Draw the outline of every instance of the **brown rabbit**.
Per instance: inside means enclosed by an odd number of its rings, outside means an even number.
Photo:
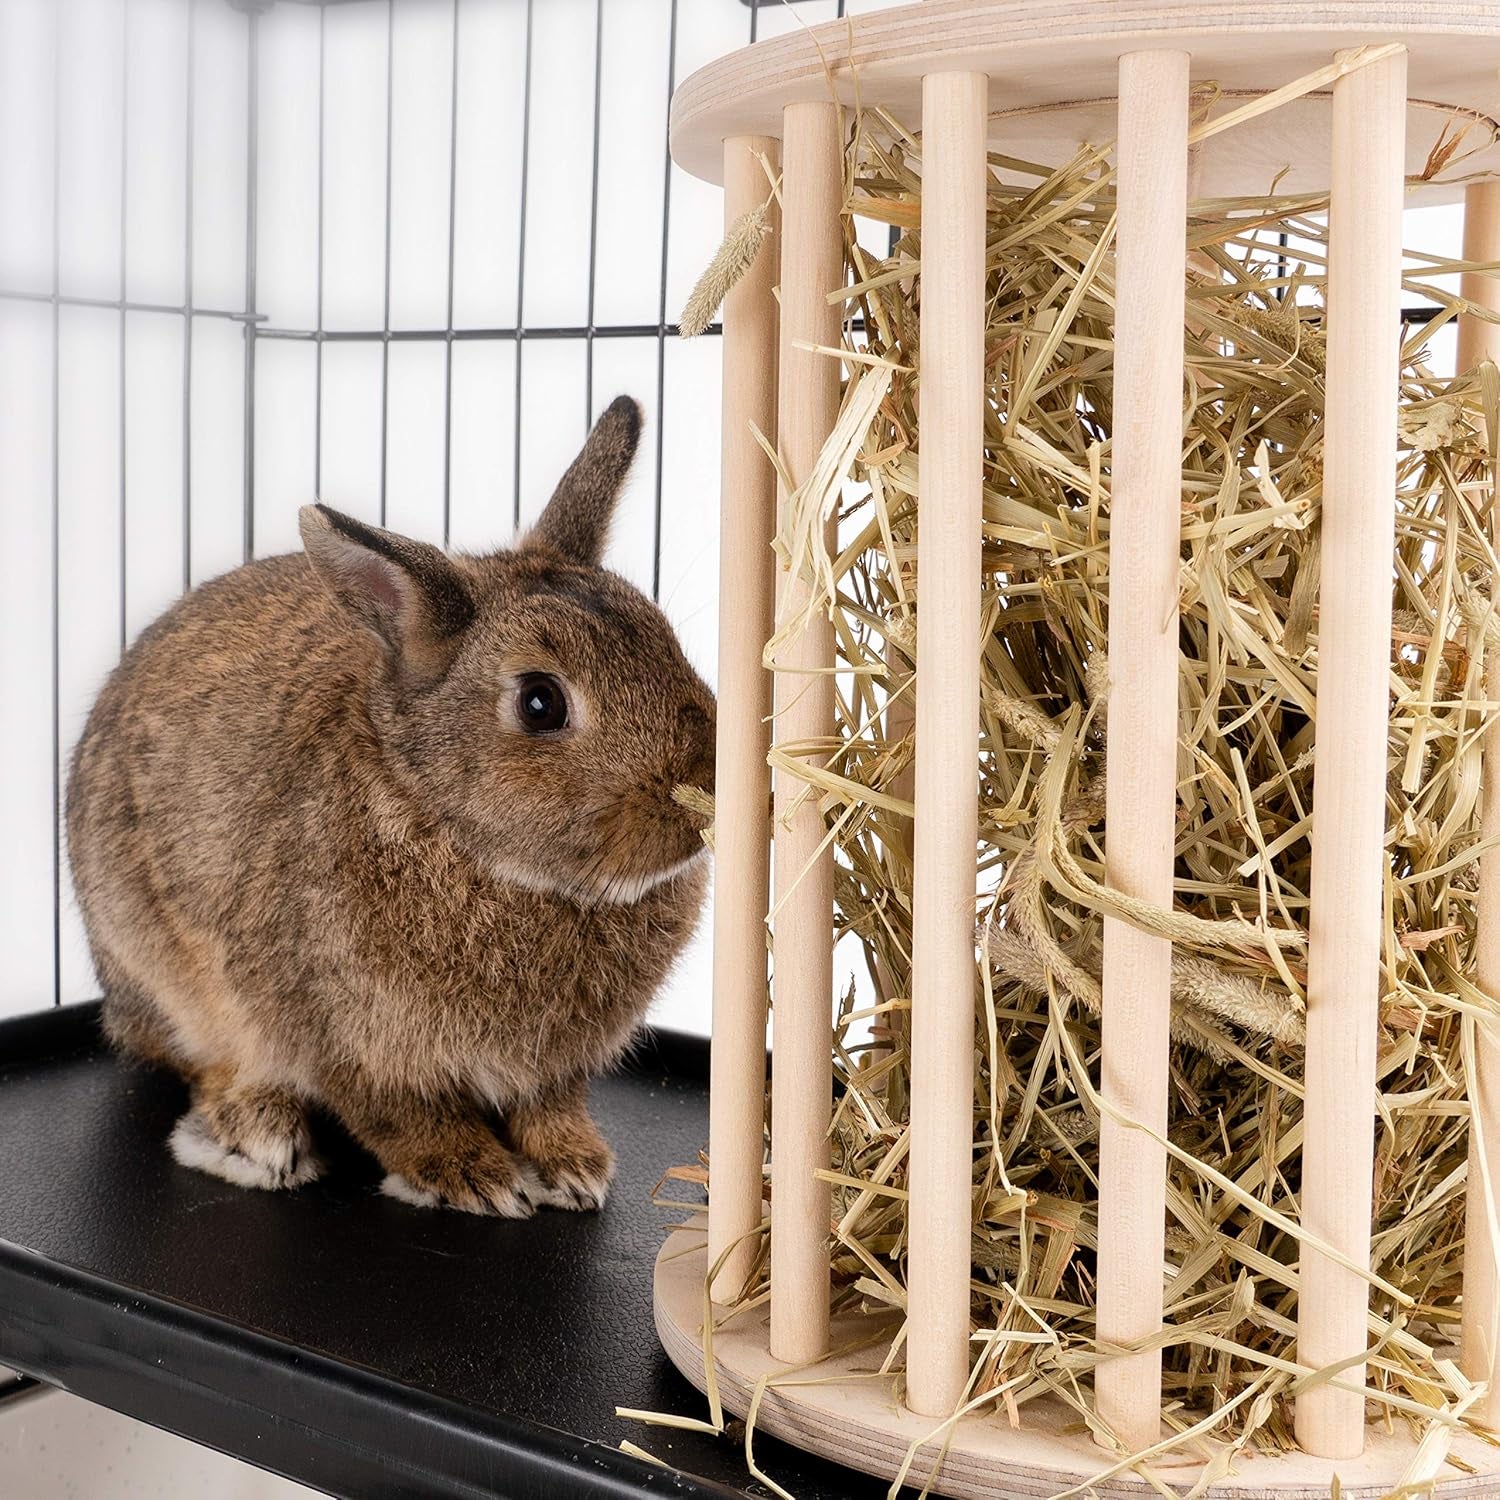
[[[193,1101],[170,1138],[177,1160],[246,1186],[291,1187],[318,1176],[305,1107],[327,1107],[385,1167],[384,1191],[410,1202],[522,1217],[541,1204],[590,1209],[604,1202],[614,1157],[586,1110],[587,1079],[620,1055],[696,922],[707,878],[697,823],[671,796],[678,782],[712,788],[714,703],[657,607],[599,562],[610,517],[640,435],[639,407],[621,397],[604,414],[536,525],[513,551],[457,557],[315,506],[300,513],[305,552],[252,562],[191,592],[141,635],[104,686],[74,756],[67,810],[70,858],[115,1043],[183,1074]]]

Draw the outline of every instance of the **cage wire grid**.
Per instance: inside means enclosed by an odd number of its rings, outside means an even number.
[[[600,391],[599,346],[650,348],[652,439],[650,495],[635,580],[661,599],[669,408],[668,347],[677,337],[674,298],[701,268],[718,237],[718,196],[673,168],[666,140],[667,107],[677,79],[713,55],[772,33],[845,15],[846,0],[452,0],[56,0],[35,0],[48,22],[21,64],[51,73],[49,263],[44,285],[13,285],[0,258],[0,311],[29,304],[50,317],[46,401],[49,510],[46,542],[47,724],[17,718],[7,739],[50,740],[45,789],[9,776],[11,807],[0,812],[11,859],[0,888],[8,898],[38,883],[35,850],[9,828],[21,802],[49,802],[51,1004],[82,997],[91,987],[66,972],[85,960],[64,957],[70,901],[61,831],[66,758],[102,671],[64,702],[64,616],[77,606],[64,587],[63,472],[71,440],[63,429],[64,316],[81,310],[115,318],[113,494],[89,494],[89,506],[101,527],[111,502],[115,559],[113,656],[124,650],[133,634],[129,569],[143,544],[132,528],[132,321],[141,316],[179,323],[177,577],[156,606],[222,568],[281,547],[257,532],[258,460],[277,439],[278,418],[261,411],[259,357],[268,350],[311,349],[311,459],[298,499],[348,500],[326,486],[328,360],[357,346],[380,351],[372,502],[364,518],[401,527],[388,506],[396,418],[392,353],[412,346],[441,350],[440,512],[429,539],[453,543],[455,349],[474,346],[513,350],[506,394],[494,393],[487,415],[510,429],[508,514],[494,518],[497,542],[526,520],[528,439],[539,429],[526,410],[528,350],[565,347],[582,351],[582,409],[564,425],[579,436],[612,388]],[[511,27],[514,83],[519,87],[512,318],[477,321],[459,316],[455,301],[464,189],[460,168],[462,90],[477,87],[461,66],[469,29],[499,12]],[[329,216],[332,126],[330,22],[358,13],[383,30],[383,128],[364,147],[378,154],[381,177],[378,317],[330,317]],[[310,316],[273,319],[262,296],[263,188],[269,179],[263,144],[264,30],[291,11],[315,32],[302,42],[317,53],[307,81],[316,99]],[[63,89],[69,15],[82,5],[96,18],[118,16],[117,236],[111,247],[117,296],[70,288],[64,265],[64,138],[70,121]],[[180,299],[131,295],[133,20],[152,8],[182,17]],[[528,319],[528,224],[554,181],[537,126],[539,91],[557,88],[556,59],[538,60],[539,31],[565,17],[573,45],[588,54],[586,251],[581,320]],[[398,91],[399,23],[418,12],[448,20],[447,56],[430,59],[446,90],[446,129],[427,166],[444,186],[440,318],[397,319],[392,294],[398,192],[394,175],[403,124]],[[242,264],[232,288],[216,276],[213,296],[201,296],[195,255],[201,211],[200,26],[242,28],[243,160]],[[210,325],[238,332],[238,496],[217,496],[221,509],[238,501],[237,546],[208,569],[196,563],[195,334]],[[659,196],[622,244],[618,214],[607,227],[600,209],[606,133],[617,130],[605,97],[622,25],[637,30],[645,21],[660,39],[656,125],[631,165],[637,181],[652,180]],[[630,266],[643,245],[654,258],[649,318],[600,315],[605,266]],[[715,461],[693,477],[705,487],[692,523],[708,537],[715,522],[716,431],[701,435]],[[33,1008],[43,999],[24,966],[10,993],[0,993],[0,1011]],[[691,237],[674,239],[674,186],[697,197]],[[0,149],[0,182],[18,147],[14,138]],[[884,7],[898,0],[850,0],[850,12]],[[712,674],[712,651],[699,651],[699,665]],[[24,925],[7,898],[7,918]],[[20,503],[0,489],[5,508]]]
[[[21,62],[50,75],[49,167],[50,261],[43,285],[15,284],[0,263],[0,314],[28,304],[49,320],[45,398],[50,500],[46,535],[47,725],[16,721],[14,733],[50,739],[48,786],[22,788],[13,796],[50,802],[50,1001],[55,1005],[82,995],[66,978],[70,897],[62,825],[66,762],[85,710],[64,702],[65,616],[80,606],[64,585],[64,472],[73,438],[64,429],[65,319],[81,311],[114,318],[114,484],[89,497],[93,525],[112,530],[115,556],[114,656],[132,639],[131,568],[143,543],[132,524],[132,344],[137,318],[171,319],[180,324],[177,592],[238,561],[279,549],[257,534],[257,441],[272,440],[258,405],[258,355],[269,347],[313,346],[311,468],[302,498],[342,499],[325,493],[325,367],[332,349],[360,345],[379,348],[378,482],[369,519],[390,524],[388,493],[393,437],[392,346],[418,345],[442,349],[441,533],[430,538],[450,546],[452,534],[455,345],[505,345],[514,350],[511,392],[493,419],[511,424],[508,515],[496,526],[497,540],[522,525],[527,417],[524,408],[528,346],[565,344],[583,350],[581,431],[614,388],[597,393],[596,345],[602,340],[654,344],[654,442],[649,509],[649,567],[636,569],[636,581],[661,598],[668,343],[677,337],[672,296],[673,177],[664,123],[679,71],[767,33],[763,15],[773,0],[691,0],[703,36],[682,56],[681,0],[569,0],[569,19],[581,51],[592,50],[586,301],[582,321],[528,320],[528,220],[539,192],[551,190],[547,161],[533,136],[537,90],[556,83],[539,72],[536,42],[542,9],[558,0],[155,0],[157,10],[176,7],[182,19],[180,299],[132,295],[131,249],[133,25],[154,0],[101,0],[87,8],[91,21],[117,24],[118,235],[113,250],[116,296],[70,286],[65,264],[66,138],[70,124],[64,74],[70,15],[80,0],[57,0]],[[455,316],[455,261],[461,237],[460,112],[465,25],[484,11],[504,10],[519,33],[519,181],[514,206],[514,318],[477,324]],[[354,326],[327,319],[331,13],[374,12],[384,29],[384,133],[368,145],[383,156],[380,316]],[[311,318],[274,320],[260,297],[264,28],[276,8],[316,13],[316,104],[315,291]],[[446,182],[446,260],[441,319],[404,327],[393,318],[393,170],[402,127],[397,97],[398,20],[418,9],[448,13],[447,140],[432,167]],[[601,140],[606,129],[607,22],[612,9],[624,25],[646,16],[666,35],[659,131],[635,168],[659,184],[659,209],[633,231],[656,259],[653,318],[623,319],[598,315],[602,253],[628,260],[630,245],[601,245]],[[243,277],[235,295],[202,296],[195,254],[201,211],[200,29],[206,20],[222,26],[227,12],[243,32]],[[207,569],[195,562],[195,523],[202,500],[194,456],[198,331],[211,323],[240,331],[238,553]],[[25,842],[6,827],[13,885],[45,880]],[[844,14],[844,0],[800,4],[797,18],[777,0],[778,28]],[[702,230],[679,253],[695,273],[711,244]],[[42,993],[0,995],[0,1011],[46,1004]],[[28,149],[14,134],[2,153]],[[25,492],[18,487],[4,503],[20,507]]]

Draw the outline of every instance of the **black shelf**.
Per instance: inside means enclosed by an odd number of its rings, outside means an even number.
[[[664,1166],[694,1160],[706,1137],[706,1045],[665,1035],[652,1039],[627,1070],[594,1086],[594,1108],[621,1161],[610,1203],[598,1216],[545,1211],[529,1222],[511,1222],[412,1208],[377,1194],[378,1167],[326,1122],[319,1136],[331,1164],[323,1181],[288,1195],[241,1190],[172,1163],[164,1140],[185,1099],[176,1079],[120,1062],[103,1048],[93,1005],[0,1023],[0,1364],[331,1493],[366,1500],[414,1497],[730,1496],[768,1493],[749,1481],[741,1447],[730,1440],[625,1422],[614,1416],[616,1405],[702,1416],[705,1404],[661,1355],[651,1324],[651,1266],[672,1213],[652,1207],[649,1194]],[[759,1438],[756,1457],[801,1500],[873,1500],[886,1486]],[[618,1451],[627,1438],[677,1467],[662,1469]]]

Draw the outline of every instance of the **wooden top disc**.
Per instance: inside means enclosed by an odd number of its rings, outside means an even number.
[[[1065,161],[1082,142],[1104,146],[1113,138],[1117,63],[1124,52],[1167,47],[1191,52],[1194,85],[1215,84],[1224,94],[1209,112],[1213,116],[1318,70],[1341,49],[1399,41],[1410,53],[1407,172],[1416,201],[1451,201],[1473,179],[1500,176],[1500,0],[1124,0],[928,0],[792,32],[731,53],[692,74],[675,91],[670,141],[675,161],[703,180],[721,181],[723,139],[739,134],[781,135],[781,111],[788,103],[830,99],[885,108],[910,129],[920,125],[922,76],[935,71],[983,71],[990,77],[991,147],[1050,166]],[[1206,197],[1323,191],[1328,185],[1329,113],[1326,94],[1312,95],[1210,138],[1195,152],[1192,193]],[[1435,171],[1433,149],[1456,134],[1462,142]]]

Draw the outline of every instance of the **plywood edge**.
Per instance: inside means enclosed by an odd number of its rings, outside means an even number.
[[[883,105],[907,119],[919,118],[920,79],[925,73],[963,68],[991,75],[993,109],[1063,106],[1110,92],[1120,54],[1150,47],[1184,48],[1194,54],[1193,79],[1216,78],[1230,88],[1270,89],[1329,61],[1336,51],[1369,42],[1402,41],[1410,48],[1412,95],[1490,115],[1500,106],[1491,49],[1474,44],[1500,35],[1500,0],[1249,0],[1230,6],[1219,0],[1077,0],[927,0],[911,5],[803,28],[730,53],[693,73],[677,88],[671,110],[671,146],[677,164],[704,180],[718,181],[722,172],[721,142],[728,134],[778,132],[781,109],[789,102],[837,97],[846,104]]]

